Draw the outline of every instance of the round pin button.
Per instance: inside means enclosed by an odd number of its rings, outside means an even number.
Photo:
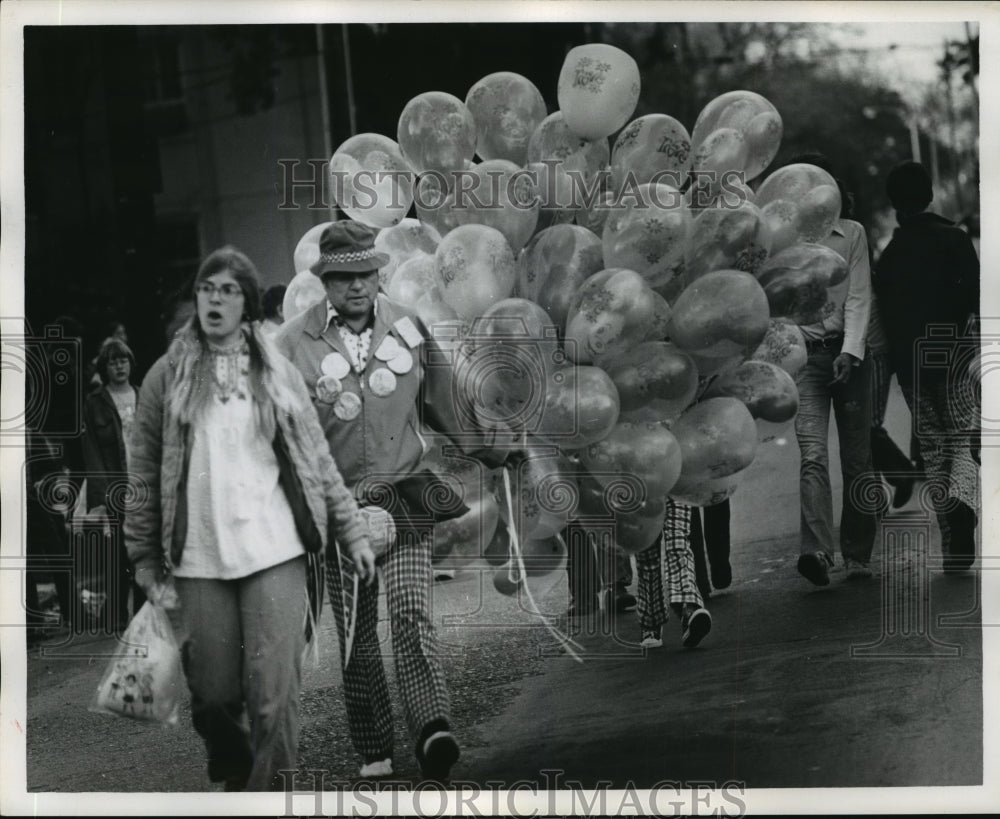
[[[330,375],[322,375],[317,382],[316,387],[317,398],[324,403],[333,403],[344,389],[340,380]]]
[[[333,406],[333,413],[341,420],[347,421],[355,419],[360,413],[362,404],[359,396],[353,392],[345,392],[340,394]]]
[[[321,363],[321,371],[325,374],[337,379],[343,379],[350,372],[350,365],[346,358],[338,352],[332,352],[325,357]]]
[[[412,354],[404,348],[400,348],[397,354],[386,362],[388,368],[398,374],[404,374],[409,372],[412,368],[414,363]]]
[[[372,372],[369,378],[369,384],[373,393],[377,396],[381,397],[385,397],[391,394],[395,389],[397,384],[395,376],[388,369],[380,368]]]
[[[403,349],[393,336],[389,335],[384,338],[377,349],[374,354],[377,359],[384,362],[387,362],[394,358]]]

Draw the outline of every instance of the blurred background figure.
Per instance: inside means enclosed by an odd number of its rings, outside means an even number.
[[[263,319],[261,327],[266,336],[274,336],[280,328],[284,320],[283,311],[283,302],[287,287],[279,284],[268,288],[263,295],[262,302]]]
[[[104,553],[102,557],[102,589],[107,596],[105,607],[106,625],[109,631],[117,632],[123,629],[131,617],[145,601],[145,595],[134,581],[134,574],[126,553],[122,531],[123,515],[120,502],[110,500],[114,485],[127,480],[131,443],[138,393],[130,381],[135,362],[132,352],[125,342],[113,335],[106,340],[96,360],[96,370],[103,387],[88,396],[84,405],[85,432],[83,442],[83,452],[87,475],[87,507],[90,514],[105,518],[107,522]],[[129,601],[130,587],[132,592],[132,605],[130,610]]]

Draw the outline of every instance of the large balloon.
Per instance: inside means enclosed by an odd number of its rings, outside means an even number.
[[[787,317],[798,325],[808,324],[822,319],[821,313],[828,300],[827,288],[846,279],[848,265],[841,255],[822,244],[802,243],[787,248],[768,259],[757,273],[757,278],[764,290],[770,306],[770,314],[775,317]]]
[[[583,463],[600,483],[607,485],[623,473],[639,481],[646,499],[661,499],[665,496],[676,481],[681,471],[682,457],[678,441],[665,425],[654,423],[619,422],[609,434],[600,441],[581,450],[580,456]]]
[[[320,279],[307,269],[296,274],[287,287],[283,301],[283,316],[286,321],[300,314],[310,307],[326,298],[326,291]]]
[[[674,118],[663,114],[651,114],[635,119],[622,130],[615,141],[611,157],[612,190],[620,191],[625,187],[631,187],[656,181],[682,188],[692,163],[690,137],[685,127]]]
[[[808,358],[803,334],[797,325],[785,319],[772,319],[769,323],[768,330],[762,342],[752,354],[751,359],[775,364],[794,377],[805,365]]]
[[[397,224],[404,218],[413,202],[413,173],[404,159],[396,142],[380,134],[366,133],[353,136],[340,145],[330,160],[333,199],[349,217],[372,227],[385,227]]]
[[[581,207],[587,194],[598,190],[598,173],[608,165],[610,150],[606,140],[590,141],[571,132],[560,110],[543,119],[532,135],[528,147],[528,169],[537,176],[537,192],[543,209],[567,212],[571,215]]]
[[[546,105],[540,92],[530,80],[516,73],[506,71],[490,74],[476,82],[470,89],[466,98],[466,104],[475,119],[477,135],[476,152],[482,159],[506,159],[520,166],[526,165],[528,142],[536,127],[546,117]]]
[[[741,363],[736,369],[713,380],[704,393],[703,399],[724,396],[733,397],[743,402],[754,419],[762,419],[774,423],[784,423],[795,417],[798,407],[798,391],[793,378],[776,364],[752,360]]]
[[[622,419],[634,421],[658,421],[673,422],[694,399],[698,384],[698,372],[694,361],[672,343],[661,341],[646,341],[619,355],[602,359],[601,364],[610,375],[618,391]]]
[[[645,501],[640,509],[631,514],[619,514],[615,516],[615,544],[628,554],[639,554],[651,546],[662,533],[666,509],[665,498],[650,498]]]
[[[319,242],[323,232],[333,222],[324,222],[309,229],[299,240],[293,253],[294,268],[297,272],[308,271],[312,265],[319,261],[320,254]],[[286,319],[289,314],[285,313]]]
[[[455,209],[455,179],[453,175],[431,172],[421,176],[416,187],[414,199],[415,208],[419,221],[430,229],[436,232],[439,237],[444,237],[459,224]]]
[[[612,268],[599,272],[586,280],[571,302],[565,335],[567,356],[576,363],[590,363],[604,356],[623,352],[646,338],[655,316],[655,303],[652,292],[644,278],[634,271],[621,268]]]
[[[809,164],[799,163],[786,166],[772,173],[758,189],[756,202],[770,226],[773,235],[772,254],[799,242],[820,242],[830,234],[840,215],[841,201],[839,189],[833,177],[824,170]]]
[[[660,290],[682,271],[684,252],[691,224],[691,215],[682,195],[675,187],[663,183],[640,185],[632,197],[623,197],[624,208],[612,210],[605,224],[602,236],[604,263],[609,267],[624,267],[640,273],[654,289]]]
[[[565,59],[558,79],[557,94],[560,109],[573,133],[584,139],[593,140],[605,138],[622,127],[634,112],[640,94],[640,77],[638,67],[634,59],[622,50],[608,44],[594,43],[576,47],[570,50]]]
[[[471,159],[475,152],[476,142],[476,125],[472,113],[462,101],[452,95],[442,92],[433,91],[423,93],[411,99],[403,109],[398,122],[397,138],[404,157],[411,167],[419,174],[432,170],[444,173],[465,168],[466,161]]]
[[[386,288],[386,295],[412,309],[428,327],[458,319],[458,314],[444,302],[435,257],[424,253],[419,253],[405,261],[397,268]]]
[[[515,253],[519,252],[532,235],[538,222],[539,206],[533,184],[524,170],[507,159],[487,160],[456,176],[458,181],[454,192],[455,204],[454,214],[459,224],[483,224],[499,230],[504,236]]]
[[[685,265],[683,281],[688,284],[704,274],[715,270],[734,269],[756,274],[768,256],[771,246],[771,235],[760,210],[754,204],[742,203],[732,208],[712,208],[703,210],[695,216],[685,254]]]
[[[518,259],[517,294],[539,304],[560,328],[565,327],[571,301],[585,280],[604,268],[600,239],[590,231],[580,226],[564,224],[550,227],[537,233],[523,250]]]
[[[542,539],[550,537],[560,532],[576,512],[579,496],[577,485],[572,476],[571,466],[565,457],[553,448],[537,448],[529,446],[525,457],[511,476],[511,492],[514,510],[516,530],[520,539]],[[510,527],[511,523],[507,507],[504,489],[501,483],[498,487],[501,519]]]
[[[757,280],[751,274],[734,270],[722,270],[708,273],[691,283],[681,294],[674,304],[669,324],[669,338],[684,351],[701,356],[716,358],[726,358],[738,355],[749,355],[762,341],[767,331],[769,318],[767,297]]]
[[[730,498],[740,486],[747,470],[742,470],[731,474],[715,478],[700,475],[692,477],[682,475],[678,480],[671,491],[670,496],[674,501],[692,506],[714,506]]]
[[[783,124],[777,109],[764,97],[751,91],[739,90],[722,94],[708,103],[698,116],[692,134],[691,142],[696,151],[710,141],[711,137],[721,129],[729,129],[739,134],[745,147],[745,153],[740,164],[733,167],[742,173],[748,181],[759,175],[773,160],[777,154],[782,136]]]
[[[469,510],[457,518],[436,523],[432,529],[433,557],[436,565],[448,568],[458,568],[482,557],[483,551],[495,534],[499,517],[499,507],[494,496],[486,494],[466,502]]]
[[[504,236],[496,229],[481,225],[462,225],[449,232],[438,246],[435,256],[444,301],[462,317],[470,319],[481,314],[490,306],[511,294],[516,276],[514,256]]]
[[[566,450],[575,450],[600,440],[610,433],[619,418],[619,401],[617,389],[613,381],[604,370],[591,366],[571,366],[553,372],[548,379],[542,413],[536,431],[539,438],[550,442]]]
[[[710,199],[718,198],[723,189],[723,185],[739,178],[740,170],[749,162],[749,145],[741,132],[732,128],[719,128],[709,134],[695,146],[692,161],[692,171],[699,187],[705,189]]]
[[[374,240],[375,249],[388,255],[391,261],[379,270],[379,280],[381,288],[386,289],[395,271],[402,263],[419,254],[434,254],[441,237],[435,229],[413,218],[405,218],[394,226],[385,228],[379,231]]]
[[[671,427],[681,452],[681,476],[687,481],[702,478],[721,478],[743,470],[753,461],[757,446],[757,429],[750,411],[740,399],[728,397],[705,398],[686,410]]]

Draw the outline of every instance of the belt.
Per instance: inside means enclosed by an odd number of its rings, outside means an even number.
[[[816,339],[805,339],[805,346],[807,353],[823,351],[839,351],[843,343],[844,335],[837,335]]]

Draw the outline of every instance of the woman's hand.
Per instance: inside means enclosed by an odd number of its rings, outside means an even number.
[[[364,547],[352,551],[352,559],[356,570],[360,578],[369,586],[374,580],[375,576],[375,555],[366,541]]]

